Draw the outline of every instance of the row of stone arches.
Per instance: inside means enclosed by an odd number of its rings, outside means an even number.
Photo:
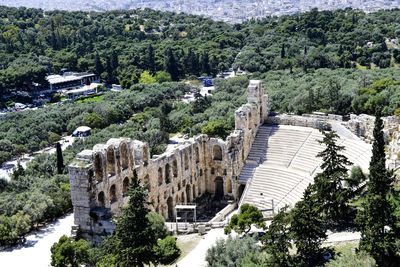
[[[108,192],[108,193],[110,204],[118,200],[117,191],[117,186],[116,184],[112,184],[109,189]],[[104,191],[100,191],[98,194],[97,199],[99,208],[100,207],[106,207],[106,199]],[[130,181],[128,177],[125,177],[122,184],[122,194],[124,195],[126,194],[128,190],[130,185]]]
[[[117,164],[117,160],[119,160],[120,165],[123,170],[127,169],[129,166],[129,151],[127,143],[121,143],[119,150],[120,152],[117,159],[115,151],[113,147],[109,147],[106,153],[106,167],[103,166],[103,162],[102,155],[99,153],[96,154],[94,160],[94,170],[97,181],[102,181],[105,173],[107,173],[108,177],[114,176],[116,173]]]

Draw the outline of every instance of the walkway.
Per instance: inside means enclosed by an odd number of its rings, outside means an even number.
[[[51,254],[50,249],[53,244],[59,240],[62,235],[70,235],[72,226],[74,221],[73,213],[71,213],[46,226],[41,229],[29,235],[25,244],[10,248],[0,252],[0,262],[2,267],[41,267],[50,266],[51,258]]]

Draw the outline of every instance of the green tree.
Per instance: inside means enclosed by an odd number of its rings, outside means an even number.
[[[337,140],[340,137],[333,131],[328,132],[323,132],[324,137],[320,143],[326,146],[325,150],[316,155],[322,158],[323,162],[321,166],[322,172],[317,174],[314,179],[314,183],[313,187],[316,193],[316,197],[321,206],[327,220],[336,223],[343,219],[345,219],[348,214],[349,208],[347,204],[349,193],[348,189],[343,186],[344,181],[348,180],[348,171],[346,166],[353,164],[347,159],[347,157],[339,153],[344,150],[344,146],[340,146],[336,144]]]
[[[247,255],[253,254],[260,255],[260,248],[255,238],[248,236],[242,238],[238,237],[234,237],[228,236],[227,240],[222,239],[218,240],[215,245],[207,250],[206,259],[208,266],[213,267],[230,267],[241,266],[242,260],[246,258]]]
[[[283,207],[277,215],[275,215],[265,234],[262,238],[262,242],[264,246],[262,249],[270,255],[268,262],[271,266],[281,266],[283,267],[291,265],[293,259],[289,251],[292,247],[291,243],[290,228],[290,217],[287,211],[287,207]]]
[[[53,244],[51,248],[51,266],[69,266],[76,267],[80,266],[89,262],[89,249],[90,247],[88,242],[82,239],[78,241],[74,241],[70,238],[64,235],[58,240],[58,242]]]
[[[167,265],[172,263],[174,260],[178,258],[180,254],[180,250],[177,245],[176,240],[173,236],[168,236],[163,239],[161,239],[157,240],[157,244],[154,248],[155,258],[156,256],[157,260],[152,262],[154,262],[159,263]]]
[[[390,201],[389,197],[393,189],[394,176],[392,172],[386,169],[385,164],[385,145],[383,133],[383,123],[379,113],[378,113],[375,120],[375,124],[373,134],[374,138],[372,156],[369,169],[370,173],[367,185],[368,190],[362,208],[357,215],[357,221],[360,226],[361,232],[361,239],[359,245],[359,249],[368,253],[375,259],[378,265],[383,266],[388,265],[395,262],[399,263],[396,253],[397,249],[395,244],[398,237],[398,229],[396,225],[396,218],[394,215],[395,210]]]
[[[150,210],[146,207],[147,201],[146,203],[147,194],[144,189],[140,184],[135,171],[131,181],[131,185],[128,191],[129,201],[127,207],[123,208],[123,214],[116,219],[116,228],[114,234],[105,241],[105,251],[106,255],[115,255],[115,265],[120,266],[143,266],[144,264],[148,264],[156,259],[153,248],[157,245],[157,240],[149,219],[147,216]]]
[[[210,121],[202,127],[201,132],[210,136],[211,137],[219,137],[223,139],[225,139],[230,133],[230,129],[226,122],[218,121]]]
[[[155,77],[156,82],[161,83],[168,82],[172,81],[171,75],[167,72],[163,71],[158,71]]]
[[[99,115],[95,113],[91,113],[87,115],[86,122],[87,125],[92,128],[102,129],[105,125],[105,119]]]
[[[308,186],[303,195],[303,199],[296,203],[295,207],[292,212],[293,219],[290,226],[290,232],[292,235],[293,241],[297,249],[297,253],[299,260],[303,262],[305,266],[308,266],[319,259],[321,250],[320,247],[324,239],[326,239],[325,226],[325,222],[321,215],[321,208],[316,200],[316,196],[312,192],[311,186]]]
[[[154,83],[156,82],[156,78],[151,74],[150,73],[149,71],[145,71],[140,75],[139,82],[139,83],[143,83],[148,84]]]
[[[147,215],[147,217],[150,222],[152,231],[155,235],[156,239],[164,239],[168,234],[168,229],[165,224],[165,219],[161,215],[154,212],[149,212]]]
[[[179,74],[178,65],[172,50],[170,47],[167,51],[165,60],[164,65],[165,70],[171,75],[172,82],[173,81],[178,81],[179,77]]]
[[[63,173],[64,165],[63,160],[63,156],[61,146],[62,145],[58,142],[57,141],[56,147],[57,163],[57,172],[58,174],[62,174]]]
[[[240,207],[240,213],[233,215],[228,226],[226,226],[224,230],[225,234],[230,234],[232,230],[240,234],[243,233],[247,234],[251,230],[251,226],[254,225],[259,228],[264,228],[265,226],[262,213],[254,206],[246,203]]]

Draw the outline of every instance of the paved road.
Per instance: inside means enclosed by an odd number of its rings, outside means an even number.
[[[24,169],[26,168],[26,164],[34,159],[34,158],[42,153],[47,153],[51,154],[55,153],[56,149],[52,146],[33,153],[31,154],[22,156],[18,159],[6,162],[2,165],[4,166],[0,168],[0,178],[10,181],[11,177],[11,175],[17,166],[19,160],[21,165]],[[75,138],[76,137],[69,136],[62,138],[61,142],[60,140],[62,150],[64,150],[68,147],[74,142]]]
[[[58,241],[61,236],[65,235],[69,236],[71,232],[71,228],[73,224],[73,214],[71,213],[46,226],[41,229],[29,235],[25,244],[21,246],[17,246],[0,252],[0,265],[3,267],[43,267],[50,266],[51,258],[51,254],[50,249],[53,244]]]

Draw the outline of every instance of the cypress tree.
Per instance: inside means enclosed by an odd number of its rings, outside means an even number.
[[[57,162],[57,172],[58,174],[62,174],[63,172],[64,166],[63,162],[63,158],[61,146],[59,142],[57,142],[56,145]]]
[[[106,250],[106,252],[115,256],[115,266],[144,266],[144,264],[148,264],[155,259],[153,247],[157,245],[157,239],[155,233],[152,229],[151,222],[146,215],[151,211],[145,206],[148,204],[146,200],[147,194],[144,189],[139,183],[136,171],[134,171],[130,187],[127,194],[129,198],[128,206],[122,209],[123,214],[116,219],[116,228],[114,234],[108,238],[103,246]]]
[[[361,229],[361,239],[359,245],[359,249],[365,251],[371,255],[380,266],[390,265],[397,261],[396,252],[396,232],[398,232],[396,225],[396,220],[394,214],[394,209],[390,201],[389,197],[393,189],[394,176],[392,172],[386,169],[385,164],[385,145],[383,133],[383,123],[378,111],[375,122],[373,134],[374,138],[372,156],[369,169],[370,173],[367,185],[368,189],[365,200],[358,214],[357,219]]]
[[[339,153],[344,150],[344,147],[336,144],[336,142],[339,137],[333,130],[329,132],[323,132],[324,136],[322,141],[318,141],[326,146],[325,150],[324,150],[317,155],[318,157],[322,157],[323,161],[321,167],[323,171],[315,176],[313,187],[316,193],[316,198],[321,205],[327,220],[334,222],[338,222],[343,219],[348,215],[348,207],[347,203],[349,196],[349,191],[343,187],[343,182],[348,179],[348,171],[346,166],[353,164],[343,155]]]
[[[290,232],[293,238],[293,241],[297,248],[298,261],[303,263],[304,266],[312,266],[312,263],[319,260],[321,253],[320,247],[322,243],[322,241],[326,239],[325,222],[321,215],[321,208],[310,185],[304,192],[302,200],[296,203],[294,210],[292,212],[292,218],[290,228]]]
[[[286,57],[285,54],[285,44],[282,44],[281,51],[281,57],[282,59]]]
[[[95,60],[95,68],[96,74],[101,75],[104,71],[104,69],[99,55],[96,51]]]
[[[173,52],[171,48],[169,48],[167,52],[167,55],[165,59],[165,66],[164,66],[166,71],[169,72],[173,81],[178,81],[179,77],[179,73],[177,63],[175,58],[173,54]]]

